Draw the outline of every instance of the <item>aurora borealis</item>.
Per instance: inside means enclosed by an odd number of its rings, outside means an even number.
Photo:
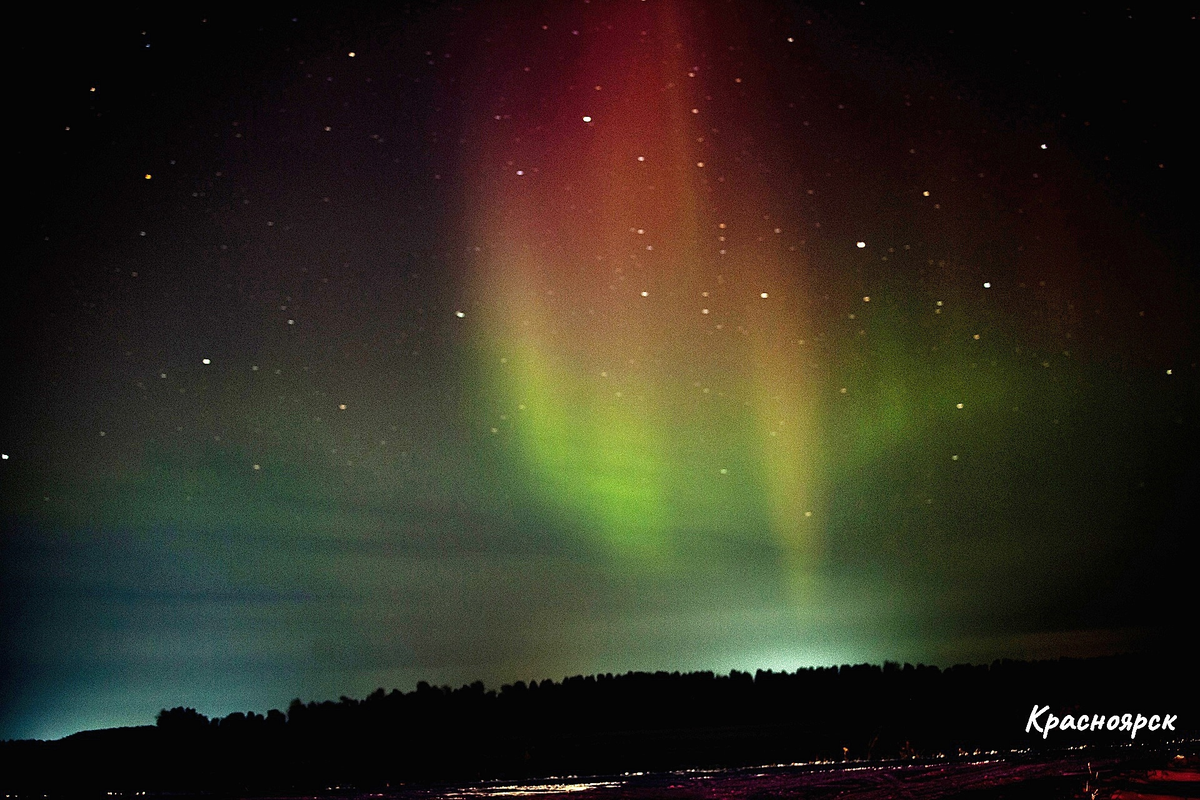
[[[661,59],[662,46],[628,34],[640,26],[660,27],[667,38],[685,36],[670,6],[648,14],[633,7],[617,13],[551,95],[516,68],[496,88],[519,109],[529,144],[502,142],[478,161],[503,167],[482,179],[480,240],[497,243],[470,260],[485,340],[481,353],[485,398],[494,403],[494,434],[512,440],[502,446],[505,473],[515,468],[538,502],[579,523],[604,551],[638,569],[675,561],[701,528],[719,536],[751,526],[786,553],[802,554],[814,546],[810,501],[818,452],[809,414],[817,393],[804,366],[802,285],[789,271],[780,228],[738,211],[739,199],[769,197],[770,187],[757,176],[738,177],[729,188],[704,133],[727,120],[736,139],[751,135],[767,98],[745,98],[752,125],[698,108],[709,104],[697,68],[678,57]]]
[[[1158,649],[1169,659],[1184,592],[1183,531],[1196,481],[1196,242],[1187,197],[1195,178],[1182,107],[1166,76],[1187,76],[1192,16],[1100,5],[1051,13],[1029,4],[986,17],[834,4],[574,0],[261,12],[130,11],[73,20],[30,19],[57,34],[57,56],[23,45],[36,70],[15,102],[27,111],[14,169],[29,194],[16,219],[18,246],[7,290],[0,558],[0,737],[58,737],[85,728],[148,723],[159,708],[188,705],[210,715],[431,683],[504,682],[633,669],[780,669],[889,659],[940,664]]]

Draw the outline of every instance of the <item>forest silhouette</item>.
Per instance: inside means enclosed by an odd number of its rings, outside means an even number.
[[[336,785],[378,790],[408,782],[434,782],[779,763],[967,756],[992,750],[1036,752],[1082,744],[1122,744],[1131,741],[1127,730],[1056,731],[1046,736],[1025,730],[1033,705],[1048,706],[1054,715],[1178,714],[1174,731],[1139,732],[1138,744],[1198,734],[1194,678],[1184,664],[1130,655],[1036,662],[999,661],[983,666],[854,665],[783,672],[636,672],[514,683],[490,691],[480,682],[454,689],[421,682],[410,692],[376,690],[365,698],[305,703],[296,698],[285,711],[238,713],[211,719],[189,707],[162,709],[155,725],[84,732],[55,741],[0,742],[0,790],[17,792],[156,791],[262,792],[314,790]]]

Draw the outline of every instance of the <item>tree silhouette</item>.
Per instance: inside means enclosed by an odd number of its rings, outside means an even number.
[[[0,743],[7,789],[76,793],[96,788],[132,785],[164,791],[246,793],[275,791],[298,792],[333,785],[384,788],[401,782],[594,773],[760,764],[815,759],[898,759],[1020,748],[1028,752],[1108,738],[1114,746],[1128,743],[1128,733],[1058,731],[1052,741],[1023,730],[1032,702],[1052,703],[1054,715],[1136,711],[1178,713],[1175,732],[1139,733],[1138,743],[1195,733],[1198,700],[1182,664],[1132,656],[1093,659],[960,665],[946,669],[891,662],[802,669],[792,672],[635,672],[514,682],[494,691],[477,682],[455,689],[421,681],[413,692],[377,689],[361,700],[343,696],[336,701],[291,701],[286,711],[236,712],[215,719],[183,706],[159,711],[155,726],[87,732],[56,742]],[[74,771],[57,768],[63,762],[78,765]]]

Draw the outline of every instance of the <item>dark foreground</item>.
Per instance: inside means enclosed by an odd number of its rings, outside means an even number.
[[[448,791],[418,790],[392,795],[397,800],[412,798],[534,797],[580,800],[611,798],[702,800],[721,798],[839,798],[867,800],[955,798],[959,800],[1000,800],[1004,798],[1111,798],[1200,797],[1200,771],[1178,768],[1163,770],[1135,769],[1131,762],[1144,760],[1144,756],[1133,759],[1111,756],[1097,760],[1082,754],[1050,760],[1028,761],[1020,758],[993,756],[955,762],[863,765],[783,765],[736,770],[685,771],[551,782],[485,785]],[[1142,782],[1142,777],[1158,772],[1158,780]]]
[[[1157,800],[1200,799],[1200,772],[1196,741],[1152,749],[1098,752],[1089,748],[1053,757],[1018,754],[994,754],[949,760],[918,762],[810,764],[775,765],[740,769],[708,769],[586,777],[575,776],[528,781],[481,782],[464,785],[409,785],[364,793],[351,787],[329,787],[321,793],[256,795],[105,792],[96,797],[134,797],[281,800],[368,800],[462,800],[473,798],[535,797],[547,800],[595,800],[616,798],[688,800],[804,798],[808,800],[889,800],[894,797],[915,800]]]
[[[1155,798],[1200,798],[1200,770],[1185,765],[1196,759],[1173,763],[1161,753],[1096,757],[1081,753],[1060,758],[1030,761],[1018,756],[990,756],[952,762],[874,764],[782,765],[734,770],[699,770],[534,782],[485,784],[462,788],[415,788],[387,794],[345,795],[354,798],[379,797],[388,800],[415,800],[419,798],[529,797],[581,800],[616,798],[688,800],[802,798],[841,798],[845,800],[889,800],[893,798],[973,800],[1092,798],[1096,800],[1151,800]],[[1168,762],[1166,769],[1146,768],[1146,763]]]

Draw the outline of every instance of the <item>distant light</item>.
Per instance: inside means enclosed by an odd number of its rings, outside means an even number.
[[[202,364],[207,365],[211,364],[211,360],[208,358],[203,358],[202,360]]]
[[[522,176],[524,175],[524,171],[522,170],[517,170],[516,173],[518,176]]]
[[[1171,375],[1173,374],[1173,370],[1171,369],[1167,369],[1166,372],[1167,375]],[[8,457],[6,456],[5,456],[6,458]]]
[[[5,453],[4,454],[0,454],[0,460],[7,460],[9,459],[9,455]]]
[[[930,196],[930,192],[927,190],[922,192],[923,196],[927,197]]]
[[[592,121],[592,117],[590,116],[582,116],[582,121],[586,123],[590,123]]]
[[[464,312],[460,310],[455,312],[457,318],[463,318],[465,317],[465,313]]]
[[[347,53],[349,57],[353,58],[356,56],[356,52],[355,51],[351,51]]]
[[[859,241],[855,244],[859,249],[867,247],[865,241]]]
[[[1040,145],[1040,149],[1044,150],[1048,149],[1048,145],[1044,143]]]
[[[144,180],[148,180],[152,179],[152,175],[150,173],[146,173],[144,176]]]
[[[983,288],[987,289],[991,288],[991,283],[989,282],[984,282],[983,284]]]
[[[697,162],[697,167],[702,168],[704,167],[704,162],[700,161],[701,162]]]

